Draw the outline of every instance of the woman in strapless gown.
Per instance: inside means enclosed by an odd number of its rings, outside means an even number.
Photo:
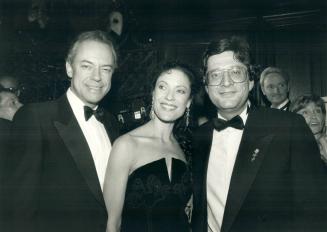
[[[108,213],[107,232],[139,232],[185,232],[190,231],[188,212],[191,200],[191,177],[188,163],[176,133],[176,124],[188,125],[189,116],[189,110],[192,98],[198,85],[194,75],[185,65],[178,63],[168,63],[157,73],[152,94],[152,101],[151,120],[145,124],[118,138],[113,145],[108,163],[104,187],[104,197]]]

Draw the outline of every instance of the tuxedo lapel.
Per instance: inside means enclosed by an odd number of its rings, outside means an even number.
[[[85,180],[91,191],[94,195],[97,200],[104,206],[104,201],[101,188],[92,156],[86,140],[78,123],[74,116],[71,108],[66,97],[62,97],[58,102],[58,108],[60,112],[58,119],[54,121],[54,125],[56,128],[60,136],[63,140],[66,146],[73,158],[75,162],[77,167],[81,173]]]
[[[264,116],[252,111],[248,117],[236,159],[231,180],[225,210],[221,232],[228,232],[235,219],[239,211],[254,180],[263,160],[268,146],[274,135],[268,133],[268,132],[264,125],[258,125],[259,120],[258,119]]]
[[[105,114],[104,123],[103,123],[105,127],[107,133],[111,143],[112,145],[114,141],[119,135],[118,130],[119,132],[118,125],[114,122],[116,122],[116,120],[113,115],[107,112]]]
[[[207,181],[207,175],[208,163],[212,141],[213,131],[213,125],[211,121],[201,126],[198,130],[194,135],[193,141],[194,147],[192,163],[193,171],[192,169],[194,181],[194,190],[196,197],[195,201],[197,205],[197,213],[193,220],[194,225],[197,227],[196,231],[206,231],[207,225],[207,201],[206,197],[207,193],[206,185]]]
[[[196,138],[196,147],[197,145],[195,152],[199,154],[195,154],[196,159],[193,161],[196,162],[193,166],[197,167],[196,170],[199,175],[200,179],[203,184],[203,189],[206,190],[206,173],[207,175],[208,164],[211,146],[212,144],[213,135],[213,131],[214,127],[211,121],[204,127],[202,127],[198,134],[198,138]]]

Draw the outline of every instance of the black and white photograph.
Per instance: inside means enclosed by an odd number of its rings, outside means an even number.
[[[327,232],[327,222],[327,0],[0,0],[0,232]]]

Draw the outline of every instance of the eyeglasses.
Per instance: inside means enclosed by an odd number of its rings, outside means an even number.
[[[20,90],[19,88],[11,87],[7,88],[0,86],[0,92],[9,92],[15,94],[17,96],[21,95],[20,94]]]
[[[217,69],[210,71],[206,74],[207,78],[207,86],[217,86],[221,85],[222,81],[224,77],[224,73],[226,72],[229,74],[228,75],[233,82],[234,83],[240,83],[246,81],[248,77],[247,72],[247,68],[242,66],[233,66],[227,69]]]

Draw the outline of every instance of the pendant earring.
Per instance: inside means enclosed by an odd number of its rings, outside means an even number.
[[[190,110],[190,109],[188,106],[186,109],[186,113],[185,114],[186,117],[185,124],[187,128],[189,125]]]
[[[149,117],[150,115],[150,119],[154,119],[155,116],[153,115],[155,115],[153,107],[153,100],[152,100],[150,112]]]

